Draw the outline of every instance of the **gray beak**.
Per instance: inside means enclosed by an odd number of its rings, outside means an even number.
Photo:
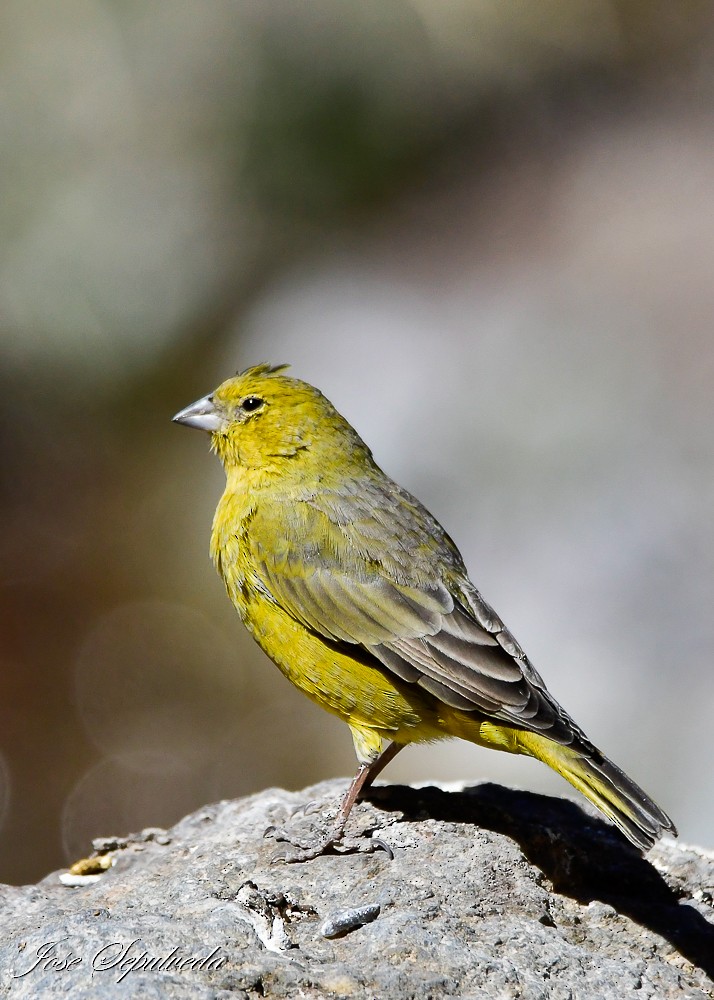
[[[212,396],[208,395],[191,404],[180,411],[172,418],[173,421],[192,428],[213,432],[220,430],[223,426],[224,420],[214,405]]]

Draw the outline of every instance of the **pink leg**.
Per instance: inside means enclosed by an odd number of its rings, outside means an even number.
[[[339,835],[341,836],[351,809],[362,791],[367,789],[381,772],[394,758],[404,745],[393,742],[371,762],[361,764],[355,776],[350,784],[342,801],[338,815],[339,827]]]

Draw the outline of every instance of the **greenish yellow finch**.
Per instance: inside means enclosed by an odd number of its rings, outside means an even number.
[[[286,677],[313,700],[349,724],[359,764],[332,830],[316,845],[297,854],[298,859],[313,857],[341,839],[350,809],[358,795],[405,744],[458,737],[483,746],[538,758],[559,773],[605,814],[637,847],[646,851],[663,832],[676,833],[671,820],[625,773],[603,756],[555,700],[519,645],[471,582],[455,543],[420,502],[382,473],[356,431],[315,387],[284,374],[284,368],[259,365],[239,374],[175,416],[176,421],[211,433],[211,445],[224,465],[227,482],[214,519],[210,552],[232,601],[249,631]]]

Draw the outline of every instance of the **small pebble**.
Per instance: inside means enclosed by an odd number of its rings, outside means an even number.
[[[320,926],[319,933],[326,938],[335,938],[346,934],[376,919],[380,912],[381,906],[375,903],[349,909],[327,918]]]
[[[115,862],[113,856],[109,854],[106,854],[96,857],[81,859],[74,863],[69,870],[69,874],[73,876],[82,876],[99,875],[113,866]]]
[[[93,839],[92,844],[93,849],[97,854],[107,853],[111,851],[126,849],[127,845],[127,838],[119,837],[100,837]]]
[[[59,881],[64,885],[68,887],[78,887],[90,885],[99,881],[102,876],[100,874],[82,875],[74,875],[67,872],[59,874]]]
[[[137,836],[143,841],[148,842],[152,841],[160,845],[164,846],[171,843],[171,839],[168,835],[165,829],[157,827],[147,827],[141,831],[141,833]]]

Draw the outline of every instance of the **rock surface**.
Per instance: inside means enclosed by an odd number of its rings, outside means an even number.
[[[345,784],[331,781],[295,794],[273,789],[238,801],[217,803],[185,818],[172,829],[107,840],[98,845],[111,869],[71,889],[54,873],[35,886],[0,888],[2,994],[13,997],[140,998],[297,997],[412,998],[560,998],[671,997],[714,997],[714,854],[665,841],[644,860],[612,829],[571,802],[485,784],[459,790],[379,786],[352,812],[350,831],[364,847],[373,834],[394,851],[325,856],[297,866],[275,863],[276,841],[262,837],[267,826],[288,820],[297,829],[325,818]],[[312,798],[319,806],[290,818],[292,811]]]

